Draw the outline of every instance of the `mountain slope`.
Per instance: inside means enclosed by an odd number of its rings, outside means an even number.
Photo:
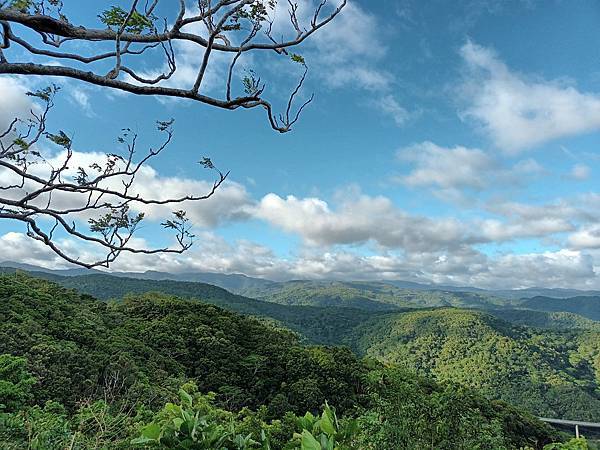
[[[446,291],[433,289],[429,290],[400,288],[391,284],[376,282],[307,281],[290,281],[281,283],[275,283],[265,287],[247,289],[243,291],[243,295],[279,304],[350,307],[368,310],[389,310],[400,307],[441,307],[446,306],[480,308],[501,308],[511,302],[484,293]]]
[[[489,401],[472,390],[434,383],[399,370],[383,368],[380,364],[362,362],[347,349],[301,346],[293,334],[200,301],[186,301],[162,294],[136,294],[118,302],[104,302],[43,280],[16,273],[0,277],[0,448],[131,448],[131,439],[155,430],[139,426],[154,417],[163,418],[178,427],[193,417],[199,420],[198,433],[216,433],[203,422],[220,420],[224,434],[235,428],[240,435],[258,437],[265,429],[277,437],[292,436],[299,422],[290,412],[318,411],[325,400],[335,405],[339,418],[347,412],[358,418],[359,428],[354,432],[362,448],[393,449],[402,441],[404,448],[422,448],[426,445],[445,450],[475,448],[513,449],[526,446],[538,449],[558,436],[548,426],[507,404]],[[171,402],[158,412],[165,401],[173,402],[180,385],[186,387],[180,403],[188,409],[194,404],[198,409],[180,419],[163,413],[182,411]],[[202,393],[214,391],[218,405],[228,411],[210,408],[211,396],[199,396],[192,380]],[[9,404],[3,402],[15,386],[29,389]],[[22,367],[21,378],[5,368]],[[279,450],[287,440],[269,447]],[[268,424],[264,422],[272,418],[281,419]]]
[[[259,317],[289,329],[298,333],[311,343],[333,345],[343,342],[347,333],[364,321],[382,312],[372,312],[361,309],[283,305],[262,301],[233,294],[221,288],[203,283],[166,280],[152,280],[134,279],[103,274],[94,274],[65,277],[43,272],[28,272],[33,276],[49,280],[64,286],[103,300],[120,299],[129,294],[141,294],[151,292],[159,292],[187,299],[198,299],[235,312]],[[5,272],[15,273],[13,269],[4,269]]]
[[[450,309],[409,312],[374,318],[358,326],[354,331],[352,345],[359,353],[389,363],[397,364],[425,375],[475,388],[489,397],[508,401],[543,416],[600,421],[600,334],[591,332],[564,332],[534,329],[515,326],[482,312]]]
[[[21,275],[0,276],[0,353],[27,357],[33,375],[40,381],[36,389],[36,400],[42,404],[48,400],[55,400],[74,408],[78,401],[94,394],[92,386],[117,383],[118,389],[132,397],[158,397],[159,403],[184,380],[193,379],[204,392],[215,391],[220,401],[234,408],[266,406],[276,409],[283,405],[293,411],[317,410],[326,397],[343,409],[355,403],[356,387],[360,386],[361,364],[348,350],[341,348],[303,347],[291,333],[267,325],[256,320],[198,301],[186,301],[162,294],[131,295],[122,302],[108,304],[48,282]]]
[[[600,322],[592,320],[578,314],[567,312],[560,312],[540,311],[528,309],[504,309],[498,310],[490,309],[485,311],[496,317],[511,323],[518,325],[540,328],[545,328],[563,330],[581,329],[600,332]]]
[[[539,296],[528,299],[524,299],[521,303],[521,307],[543,311],[564,312],[568,312],[575,313],[593,320],[600,320],[600,296],[580,296],[561,299]]]

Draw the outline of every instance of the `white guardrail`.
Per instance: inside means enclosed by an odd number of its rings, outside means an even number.
[[[575,426],[575,434],[578,439],[580,436],[579,431],[579,427],[590,428],[596,428],[600,429],[600,423],[587,422],[581,421],[565,420],[559,419],[555,419],[539,417],[539,420],[552,424],[564,425],[571,426]]]

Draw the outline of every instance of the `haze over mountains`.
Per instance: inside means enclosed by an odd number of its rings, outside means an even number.
[[[291,283],[308,283],[325,286],[332,283],[336,283],[348,285],[365,284],[376,285],[378,282],[350,282],[326,280],[322,281],[294,280],[279,282],[262,278],[250,277],[243,274],[228,274],[208,272],[194,272],[174,273],[153,271],[137,272],[106,272],[101,270],[80,268],[66,269],[48,269],[43,267],[11,261],[1,261],[0,267],[10,267],[32,272],[41,272],[64,276],[76,276],[96,273],[109,274],[113,276],[154,280],[169,280],[199,282],[211,284],[224,288],[231,292],[245,295],[251,293],[263,292],[264,290],[275,291]],[[519,299],[540,296],[560,299],[579,296],[600,296],[600,291],[557,288],[534,287],[518,289],[488,290],[469,286],[459,286],[427,284],[401,280],[387,280],[379,282],[382,284],[395,286],[399,288],[414,290],[480,293],[506,299]]]

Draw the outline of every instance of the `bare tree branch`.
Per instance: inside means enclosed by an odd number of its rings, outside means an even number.
[[[277,0],[221,0],[214,3],[207,0],[197,0],[198,11],[188,11],[184,0],[180,0],[174,21],[163,17],[164,26],[159,32],[155,12],[161,0],[146,1],[145,7],[139,8],[139,0],[131,0],[129,8],[111,7],[98,16],[106,28],[93,28],[71,23],[63,11],[63,5],[49,0],[14,0],[0,5],[0,17],[2,44],[0,48],[0,74],[36,75],[50,77],[67,77],[100,86],[142,95],[165,96],[192,100],[221,108],[232,110],[241,107],[247,109],[262,107],[267,113],[270,126],[281,133],[289,131],[304,107],[312,100],[312,95],[294,115],[288,110],[298,92],[295,88],[288,100],[286,113],[274,116],[272,103],[263,98],[264,88],[255,89],[252,94],[234,96],[232,83],[234,67],[242,54],[253,51],[272,51],[289,57],[288,49],[298,46],[314,33],[335,18],[346,5],[346,0],[323,15],[327,0],[322,0],[314,9],[307,24],[302,25],[298,5],[288,0],[288,25],[293,37],[276,39],[273,35],[273,20],[269,15],[275,11]],[[167,86],[163,82],[172,78],[177,69],[177,48],[174,43],[188,43],[198,47],[199,64],[193,84],[188,87]],[[225,83],[226,97],[221,99],[201,89],[212,55],[216,52],[231,56]],[[136,56],[158,49],[162,49],[166,68],[163,72],[151,77],[140,73],[134,64]],[[3,49],[8,49],[13,41],[32,55],[45,56],[60,60],[61,65],[19,61],[12,61]],[[88,47],[104,50],[91,55],[58,51],[65,43],[85,42]],[[27,28],[40,36],[43,46],[34,45],[29,33],[15,33],[10,25]],[[114,51],[106,52],[104,42],[114,42]],[[302,87],[306,75],[306,64],[305,69],[297,86]],[[107,72],[106,63],[111,60],[114,64]],[[245,35],[245,28],[251,31]]]
[[[144,254],[182,253],[191,247],[194,236],[190,230],[191,225],[184,209],[175,209],[172,217],[162,223],[163,229],[172,230],[177,246],[152,249],[140,248],[130,243],[144,217],[144,213],[132,213],[132,206],[139,211],[141,205],[174,205],[209,199],[227,179],[228,173],[221,173],[207,157],[200,162],[203,167],[215,172],[217,176],[208,192],[201,195],[190,194],[171,198],[146,198],[132,191],[136,178],[149,161],[158,155],[171,143],[173,135],[173,120],[157,122],[157,129],[164,137],[163,141],[136,161],[138,135],[127,128],[117,141],[126,147],[124,156],[117,153],[107,153],[105,161],[96,161],[85,167],[78,167],[75,174],[68,170],[73,160],[72,139],[63,132],[51,133],[46,130],[47,115],[54,105],[54,98],[59,89],[55,85],[29,94],[44,104],[40,112],[31,111],[28,120],[14,119],[6,130],[0,133],[0,176],[8,182],[0,187],[0,219],[18,221],[25,225],[29,237],[41,242],[66,261],[88,268],[103,266],[107,267],[122,253]],[[63,247],[57,236],[59,231],[64,236],[70,236],[91,245],[104,256],[91,260],[80,260]],[[43,156],[37,144],[43,137],[64,150],[64,155],[55,166]],[[60,199],[69,201],[66,206],[59,206]]]

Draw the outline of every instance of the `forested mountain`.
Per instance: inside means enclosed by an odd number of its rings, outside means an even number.
[[[397,307],[442,307],[446,306],[484,308],[497,308],[505,306],[511,302],[483,293],[448,291],[433,289],[429,290],[401,288],[387,283],[373,282],[308,281],[292,281],[271,285],[267,287],[247,289],[242,294],[250,297],[281,304],[328,306],[341,306],[359,308],[370,310],[387,310]]]
[[[374,318],[358,326],[354,331],[353,347],[361,354],[394,364],[438,380],[449,380],[475,388],[489,397],[501,399],[520,406],[543,416],[600,421],[600,333],[584,331],[553,331],[515,326],[482,312],[450,309],[408,312]]]
[[[49,282],[16,273],[0,277],[0,447],[9,449],[28,448],[52,449],[73,448],[151,448],[159,435],[174,448],[181,448],[177,442],[199,442],[195,448],[222,448],[209,443],[219,440],[224,448],[267,448],[305,449],[314,432],[322,442],[339,442],[349,449],[435,448],[448,449],[540,447],[559,436],[548,427],[507,404],[490,401],[471,390],[449,383],[437,384],[399,369],[387,368],[375,362],[363,362],[346,349],[335,347],[305,347],[289,332],[200,301],[185,301],[163,294],[135,294],[117,302],[103,302]],[[336,407],[338,418],[326,407],[322,416],[296,417],[293,413],[318,412],[325,401]]]
[[[561,329],[566,330],[576,329],[596,331],[600,331],[600,322],[590,319],[578,314],[567,312],[557,312],[541,311],[529,309],[488,309],[485,311],[499,318],[517,325],[521,325],[539,328]]]
[[[186,299],[200,299],[204,302],[219,306],[229,310],[258,317],[296,332],[309,342],[316,344],[339,344],[353,328],[364,321],[382,312],[373,312],[362,309],[283,305],[253,299],[233,294],[221,288],[203,283],[166,280],[162,281],[135,279],[102,274],[95,274],[65,277],[43,272],[29,272],[37,277],[47,279],[102,300],[114,299],[118,301],[128,294],[138,294],[158,292]]]
[[[570,298],[560,299],[538,296],[530,299],[524,299],[521,304],[522,307],[545,311],[559,311],[575,313],[593,320],[600,320],[600,296],[579,296]]]
[[[325,349],[301,347],[292,334],[203,302],[186,302],[164,294],[132,295],[117,303],[106,303],[44,281],[18,275],[2,277],[0,284],[2,320],[0,339],[0,352],[25,356],[37,369],[32,372],[41,381],[34,398],[42,404],[48,399],[58,399],[69,408],[90,394],[88,382],[101,386],[117,375],[125,384],[119,388],[137,395],[149,395],[143,391],[149,388],[160,404],[165,400],[156,386],[175,386],[187,379],[194,379],[202,391],[216,391],[224,403],[235,407],[269,405],[275,397],[296,412],[319,408],[323,398],[333,398],[331,391],[320,396],[314,405],[308,392],[297,392],[306,377],[311,376],[314,391],[333,388],[343,390],[343,395],[334,402],[344,407],[360,389],[360,368],[350,353],[340,348]],[[291,362],[289,357],[300,363],[295,375],[288,372]],[[285,386],[285,399],[279,397],[282,381]],[[343,364],[328,369],[321,364]]]

